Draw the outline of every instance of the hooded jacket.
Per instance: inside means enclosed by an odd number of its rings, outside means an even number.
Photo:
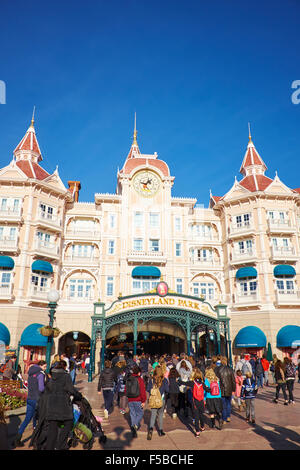
[[[113,390],[115,384],[116,376],[113,369],[111,368],[105,368],[101,373],[99,378],[98,387],[98,393],[101,389],[108,390]]]
[[[53,369],[51,378],[45,388],[45,393],[47,397],[46,410],[46,420],[64,421],[73,419],[73,408],[71,399],[72,395],[76,400],[82,400],[82,395],[73,385],[72,380],[68,372],[63,369]]]
[[[28,371],[28,400],[38,400],[40,395],[44,390],[45,386],[45,375],[41,367],[37,365],[33,364],[35,365],[31,365]]]

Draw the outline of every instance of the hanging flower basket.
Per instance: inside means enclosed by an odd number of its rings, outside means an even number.
[[[61,332],[58,328],[54,327],[53,330],[53,336],[54,338],[58,337],[61,333]]]
[[[44,326],[39,329],[39,330],[41,334],[42,335],[48,337],[52,335],[53,333],[53,329],[49,326]]]

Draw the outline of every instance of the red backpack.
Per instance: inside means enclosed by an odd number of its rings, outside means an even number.
[[[210,394],[213,396],[218,396],[220,394],[220,390],[219,385],[217,381],[213,381],[212,383],[211,381],[210,388]]]
[[[204,392],[202,383],[197,383],[199,382],[194,381],[193,394],[193,398],[199,401],[202,401],[204,398]]]

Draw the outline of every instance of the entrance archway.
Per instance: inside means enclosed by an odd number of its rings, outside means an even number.
[[[84,354],[90,352],[90,337],[82,332],[78,332],[72,331],[65,334],[59,339],[58,348],[58,354],[66,354],[69,358],[72,354],[76,353],[78,358]]]

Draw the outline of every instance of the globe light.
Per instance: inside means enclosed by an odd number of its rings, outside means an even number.
[[[49,302],[52,303],[57,303],[60,297],[60,295],[58,291],[54,289],[51,289],[48,293],[47,297]]]

